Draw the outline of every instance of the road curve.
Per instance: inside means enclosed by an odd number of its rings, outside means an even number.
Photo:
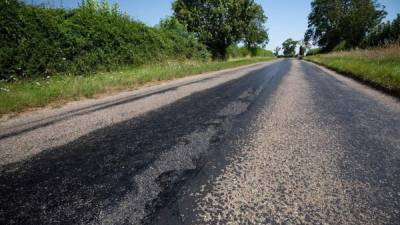
[[[400,104],[398,100],[314,64],[294,59],[285,59],[191,77],[101,99],[73,103],[59,109],[47,109],[25,115],[0,123],[0,224],[318,224],[397,224],[400,219]]]

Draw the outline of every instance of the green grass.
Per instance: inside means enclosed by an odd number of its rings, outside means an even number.
[[[307,60],[320,64],[337,71],[351,76],[355,78],[392,93],[400,97],[400,45],[390,45],[390,46],[365,50],[357,50],[345,52],[337,52],[328,54],[324,54],[306,57]]]
[[[162,64],[145,66],[133,68],[126,68],[113,72],[105,72],[84,76],[55,76],[46,78],[36,79],[22,80],[11,83],[0,83],[0,115],[19,112],[28,109],[50,105],[60,105],[68,101],[77,100],[83,97],[89,98],[99,94],[137,88],[147,83],[178,78],[190,75],[230,68],[275,59],[271,57],[256,57],[252,58],[237,59],[221,62],[171,62]]]

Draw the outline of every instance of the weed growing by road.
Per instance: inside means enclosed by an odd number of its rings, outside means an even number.
[[[327,54],[323,54],[307,57],[308,60],[324,65],[330,68],[353,76],[358,79],[362,80],[392,92],[400,96],[400,44],[392,44],[386,46],[362,50],[358,50],[335,52]]]
[[[256,57],[252,58],[235,59],[230,61],[212,62],[186,61],[182,62],[176,61],[138,67],[129,67],[113,72],[100,72],[95,74],[76,76],[62,76],[62,75],[43,78],[39,78],[23,79],[15,82],[9,83],[4,82],[0,83],[0,115],[12,112],[18,112],[28,108],[45,106],[51,103],[58,105],[66,101],[79,99],[83,97],[92,97],[99,94],[121,90],[133,89],[148,83],[179,78],[184,76],[240,66],[248,64],[260,62],[273,59],[273,57]]]

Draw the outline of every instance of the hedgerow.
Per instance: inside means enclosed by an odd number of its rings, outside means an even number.
[[[92,0],[83,0],[79,7],[74,9],[56,9],[28,5],[16,0],[0,0],[0,80],[11,80],[28,77],[47,76],[54,74],[69,74],[73,75],[91,73],[101,70],[110,70],[123,65],[140,65],[146,63],[169,60],[180,60],[185,59],[206,60],[210,57],[205,46],[197,41],[195,37],[186,31],[185,27],[173,19],[166,19],[157,27],[151,27],[132,19],[120,11],[117,5],[110,6],[107,0],[100,1]]]
[[[245,46],[238,47],[236,44],[231,44],[227,49],[227,56],[231,58],[235,58],[248,57],[250,56],[255,57],[274,57],[274,55],[272,51],[261,48],[262,47],[249,48]]]

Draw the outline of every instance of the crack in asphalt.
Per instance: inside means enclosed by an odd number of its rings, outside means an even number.
[[[218,76],[184,82],[174,87],[164,87],[142,94],[91,105],[47,120],[37,120],[25,125],[33,126],[33,130],[19,134],[14,137],[1,139],[0,157],[4,159],[0,167],[0,224],[156,224],[164,225],[195,224],[397,224],[400,218],[400,106],[396,100],[341,76],[326,71],[313,64],[297,60],[284,59],[269,63]],[[59,145],[48,132],[48,128],[69,129],[71,125],[63,121],[64,117],[75,118],[75,122],[83,122],[92,109],[99,118],[118,119],[110,125],[86,132],[84,124],[75,131],[77,138]],[[153,107],[145,106],[139,114],[130,112],[145,103],[158,105]],[[10,146],[10,140],[19,146],[10,151],[3,146]],[[61,119],[59,124],[46,124],[54,119]],[[22,157],[4,156],[14,151]],[[104,115],[97,115],[102,107],[106,107]],[[30,154],[26,148],[40,149]],[[42,138],[35,144],[34,134]],[[47,128],[36,128],[38,124],[44,124]],[[16,137],[25,138],[22,145]],[[147,98],[134,99],[143,95]],[[43,144],[47,140],[49,147]],[[86,116],[78,117],[82,113]]]
[[[0,135],[0,140],[28,132],[33,131],[40,128],[46,127],[65,120],[72,117],[77,116],[88,114],[98,111],[132,102],[141,99],[151,96],[168,92],[176,90],[179,88],[202,82],[216,78],[214,77],[210,77],[195,81],[189,82],[176,86],[165,88],[161,90],[156,91],[152,91],[148,93],[144,94],[135,95],[116,100],[109,102],[96,104],[86,107],[52,116],[45,119],[41,119],[29,122],[21,125],[13,126],[13,129],[21,127],[23,128],[21,129]]]
[[[258,90],[270,76],[268,71],[277,71],[283,61],[254,71],[242,77],[232,80],[210,89],[196,93],[142,116],[118,123],[108,127],[91,132],[65,145],[43,151],[25,160],[0,166],[0,188],[1,222],[7,224],[100,224],[122,224],[127,223],[136,224],[152,212],[152,206],[163,191],[160,179],[168,180],[165,174],[169,173],[173,176],[178,176],[178,180],[187,175],[187,171],[195,170],[198,166],[195,162],[201,163],[202,154],[206,153],[210,143],[216,143],[222,137],[228,123],[236,114],[228,115],[219,115],[215,113],[226,107],[234,108],[238,106],[236,102],[244,92],[253,93],[251,89]]]
[[[214,157],[191,179],[180,189],[174,202],[159,210],[154,216],[150,224],[170,225],[190,224],[397,224],[400,219],[400,130],[400,108],[396,100],[375,91],[370,91],[374,98],[361,92],[352,81],[341,80],[315,69],[314,65],[292,60],[292,68],[283,78],[277,90],[268,97],[262,97],[251,115],[244,119],[244,126],[226,139],[223,153]],[[380,99],[386,101],[384,105],[374,99]]]
[[[60,120],[49,125],[41,126],[29,131],[0,140],[0,165],[3,165],[24,160],[45,150],[65,145],[91,132],[105,128],[122,122],[131,120],[175,102],[195,93],[210,89],[232,80],[240,78],[253,71],[255,71],[279,61],[280,60],[256,64],[233,69],[193,76],[171,81],[157,86],[147,87],[139,90],[126,92],[100,99],[85,100],[69,104],[59,109],[45,109],[20,116],[4,122],[0,122],[0,134],[4,134],[16,131],[33,126],[55,120]],[[114,104],[113,107],[102,107],[108,104]],[[102,106],[101,111],[92,107]],[[162,92],[169,88],[174,88],[174,90]],[[75,115],[71,117],[67,114],[70,112]],[[135,98],[144,95],[147,97],[141,98]],[[152,96],[153,92],[160,92]],[[190,97],[185,99],[190,102]],[[45,118],[49,120],[39,121]],[[133,97],[135,101],[130,101]],[[124,103],[120,104],[122,100]]]

